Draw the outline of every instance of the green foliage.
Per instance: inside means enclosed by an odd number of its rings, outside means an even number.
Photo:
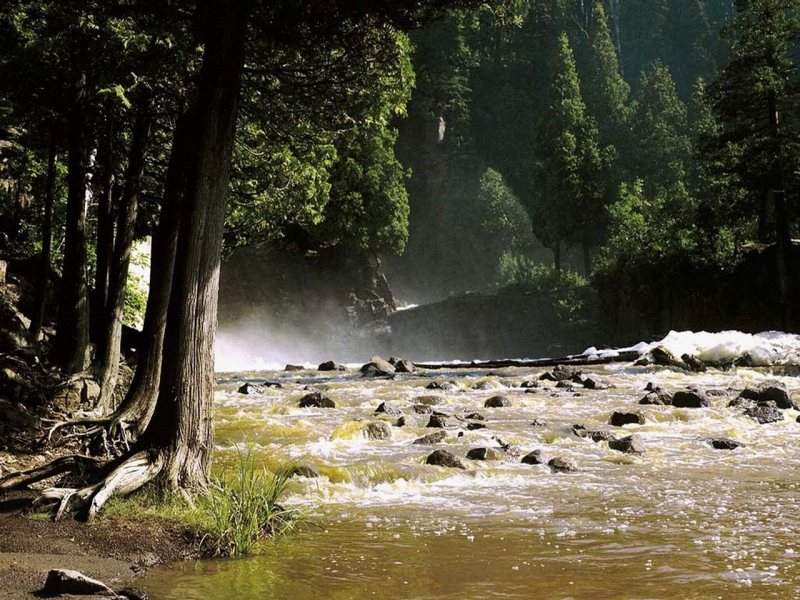
[[[129,271],[126,285],[123,312],[123,323],[138,330],[143,328],[149,288],[148,279],[150,261],[149,246],[141,243],[135,244],[132,250]]]

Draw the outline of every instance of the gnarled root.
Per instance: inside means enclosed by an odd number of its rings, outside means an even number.
[[[74,419],[55,422],[48,431],[47,438],[47,443],[53,442],[55,434],[67,428],[84,427],[85,429],[60,436],[58,439],[60,443],[75,439],[82,439],[90,443],[96,436],[100,436],[100,440],[107,456],[118,456],[130,450],[130,445],[137,439],[149,420],[150,412],[137,410],[133,407],[123,405],[110,415],[103,416],[87,415]]]
[[[34,483],[69,472],[78,472],[99,469],[104,464],[99,459],[78,454],[60,457],[44,465],[23,471],[9,474],[0,479],[0,492],[24,488]]]
[[[147,451],[139,451],[108,465],[103,465],[96,459],[79,456],[63,457],[36,469],[10,475],[0,482],[0,492],[24,487],[31,483],[71,471],[77,471],[83,460],[92,460],[95,471],[100,470],[106,473],[102,478],[81,488],[53,487],[45,489],[32,499],[31,506],[35,508],[54,507],[54,517],[57,521],[69,512],[85,510],[85,517],[90,520],[95,517],[109,499],[115,496],[126,496],[136,491],[154,479],[161,472],[164,462],[161,454]]]

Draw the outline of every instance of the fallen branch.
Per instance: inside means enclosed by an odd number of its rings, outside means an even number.
[[[517,368],[552,367],[559,365],[588,366],[621,362],[630,362],[638,359],[641,355],[637,350],[619,351],[615,356],[590,357],[585,355],[570,355],[558,358],[522,359],[508,359],[464,362],[420,363],[414,363],[415,368],[432,370],[481,369],[493,369],[513,367]]]

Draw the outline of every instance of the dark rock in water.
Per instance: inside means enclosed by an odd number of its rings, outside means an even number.
[[[473,430],[485,429],[487,427],[486,424],[478,422],[469,422],[471,423],[467,423],[466,427],[467,429],[472,431]]]
[[[459,459],[449,452],[445,450],[435,450],[426,458],[426,463],[432,465],[451,468],[465,469],[465,467]]]
[[[613,426],[620,427],[629,424],[644,424],[645,420],[643,415],[637,412],[626,412],[616,411],[611,414],[609,421],[609,424]]]
[[[447,425],[447,418],[442,415],[433,414],[430,418],[427,427],[430,428],[445,428]]]
[[[249,383],[245,383],[237,389],[238,393],[246,395],[258,394],[262,393],[262,389],[258,386],[254,384]]]
[[[642,366],[644,367],[649,366],[654,363],[652,359],[648,354],[637,359],[633,364],[635,366]]]
[[[657,391],[651,391],[644,396],[639,402],[640,405],[672,405],[673,397],[667,392],[659,388]]]
[[[745,414],[761,424],[767,424],[783,420],[785,418],[783,414],[778,408],[774,401],[768,401],[766,402],[762,402],[745,410]]]
[[[588,430],[585,426],[578,424],[571,427],[572,433],[578,437],[583,438],[590,439],[595,442],[608,441],[617,438],[610,432],[599,430]]]
[[[370,362],[363,365],[360,370],[363,376],[368,377],[386,377],[393,376],[396,371],[395,367],[385,360],[377,356],[372,358]]]
[[[389,416],[401,416],[402,412],[399,408],[388,402],[383,402],[376,408],[375,413],[381,413],[385,414]]]
[[[651,381],[647,383],[644,389],[644,391],[651,392],[657,392],[662,391],[663,388],[660,386]]]
[[[624,438],[609,440],[608,444],[610,449],[624,453],[633,454],[641,454],[646,451],[639,435],[634,434],[634,435],[624,437]]]
[[[431,407],[426,405],[416,404],[411,407],[413,411],[418,414],[429,414],[433,412]]]
[[[718,389],[708,389],[706,390],[705,391],[706,395],[710,397],[721,397],[719,398],[725,397],[729,394],[726,390]]]
[[[485,416],[480,413],[476,412],[475,412],[465,415],[464,418],[467,419],[483,421],[486,419]]]
[[[549,460],[540,449],[536,449],[529,453],[524,456],[521,460],[522,463],[527,464],[533,465],[546,464]]]
[[[318,371],[326,372],[333,371],[346,371],[346,366],[339,364],[334,361],[330,360],[331,361],[326,361],[322,363],[318,366]]]
[[[521,383],[519,387],[524,389],[528,389],[539,388],[541,384],[537,381],[533,380],[526,380]]]
[[[282,383],[273,381],[264,381],[261,385],[267,388],[271,388],[282,389],[283,387]]]
[[[284,371],[290,372],[297,371],[301,371],[305,368],[301,365],[287,364],[284,369]]]
[[[690,371],[695,372],[706,372],[706,366],[704,362],[698,358],[692,355],[688,354],[682,354],[681,359],[686,365]]]
[[[739,398],[760,402],[773,401],[779,409],[786,409],[797,408],[795,404],[790,397],[784,384],[777,382],[767,382],[755,388],[748,387],[740,393]]]
[[[674,394],[672,400],[672,405],[678,408],[700,408],[709,406],[709,401],[703,392],[690,390],[685,391],[679,391]]]
[[[731,439],[725,438],[716,438],[709,440],[709,442],[713,448],[721,450],[733,450],[743,445],[739,442]]]
[[[755,400],[745,398],[740,395],[729,402],[727,406],[733,408],[737,408],[746,409],[754,407],[758,404]]]
[[[486,400],[483,407],[490,408],[509,407],[511,406],[511,402],[508,397],[501,395],[496,395],[498,396],[493,396]]]
[[[597,390],[607,390],[610,386],[599,378],[589,376],[580,378],[579,379],[584,388],[588,389]]]
[[[402,416],[393,424],[397,427],[402,427],[406,426],[406,420],[404,416]]]
[[[290,469],[289,474],[290,477],[313,478],[317,478],[321,475],[313,467],[306,465],[297,465]]]
[[[405,359],[398,359],[394,364],[396,372],[401,373],[413,373],[416,369],[414,363]]]
[[[415,399],[417,403],[429,406],[432,406],[440,404],[444,401],[442,398],[438,396],[426,395],[428,396],[420,396]]]
[[[540,427],[544,427],[548,424],[544,421],[540,420],[536,418],[531,422],[530,426],[540,428]]]
[[[687,367],[686,363],[677,357],[668,349],[662,346],[658,346],[650,352],[650,356],[654,364],[665,366],[672,366],[684,369],[688,368]]]
[[[561,457],[556,457],[549,460],[547,464],[553,472],[573,472],[577,471],[577,466],[575,462],[570,459]]]
[[[573,384],[569,381],[565,380],[561,380],[556,383],[556,387],[564,389],[571,390],[574,388]]]
[[[143,591],[130,588],[126,588],[118,591],[118,596],[127,600],[149,600],[149,595]]]
[[[558,381],[569,380],[581,374],[581,371],[575,367],[567,365],[558,365],[551,371],[547,372],[540,376],[540,380]]]
[[[438,381],[433,381],[426,385],[426,389],[431,390],[454,390],[457,386],[452,382],[446,381],[442,382]]]
[[[91,595],[100,594],[104,595],[115,596],[114,592],[109,586],[102,582],[91,578],[77,571],[71,570],[54,569],[49,571],[41,594],[47,596],[55,596],[71,594],[76,595]]]
[[[336,406],[333,400],[324,395],[320,392],[313,392],[306,395],[301,398],[299,405],[300,408],[335,408]]]
[[[438,432],[431,433],[421,437],[414,440],[413,444],[418,445],[432,445],[437,444],[442,442],[446,439],[447,435],[445,431],[436,431]]]
[[[467,452],[466,457],[471,460],[500,460],[504,457],[503,453],[493,448],[480,447],[478,448],[472,448]]]
[[[537,388],[529,388],[525,389],[525,391],[526,394],[535,394],[539,392],[539,389]]]
[[[391,439],[392,435],[391,429],[388,423],[381,421],[374,422],[371,422],[366,425],[363,430],[366,437],[370,440],[384,440]]]

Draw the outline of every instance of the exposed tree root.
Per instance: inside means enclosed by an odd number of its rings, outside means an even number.
[[[0,482],[0,493],[27,487],[31,484],[57,475],[72,472],[79,475],[86,460],[92,467],[91,476],[81,478],[93,482],[81,487],[52,487],[44,489],[31,499],[30,504],[32,508],[53,508],[55,520],[59,520],[66,514],[81,511],[88,521],[95,517],[111,497],[129,495],[153,480],[162,470],[164,461],[160,453],[145,451],[138,451],[121,460],[106,465],[91,457],[75,456],[61,457],[44,466],[18,473],[10,474]],[[98,480],[98,472],[102,474]]]

